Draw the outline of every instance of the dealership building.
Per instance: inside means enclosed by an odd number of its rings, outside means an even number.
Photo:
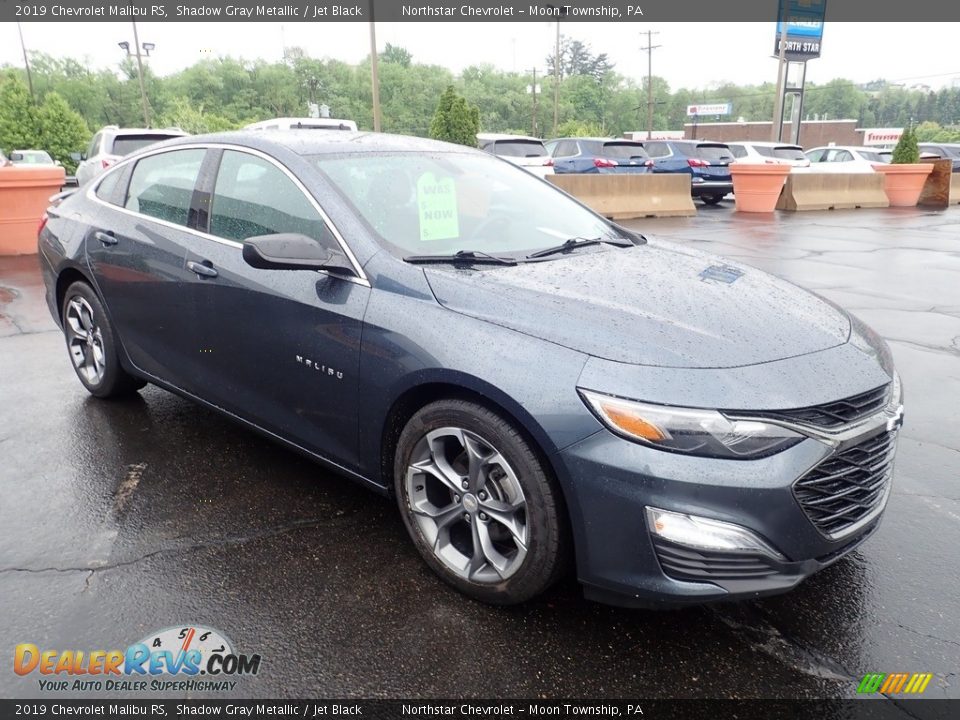
[[[902,128],[858,128],[855,119],[803,121],[800,126],[800,146],[810,148],[832,144],[841,145],[888,147],[895,145],[902,132]],[[750,141],[770,141],[772,122],[721,122],[685,123],[683,131],[653,131],[653,139],[697,139],[721,142]],[[624,133],[629,138],[640,141],[647,138],[646,130]],[[791,122],[784,122],[783,138],[791,138]]]

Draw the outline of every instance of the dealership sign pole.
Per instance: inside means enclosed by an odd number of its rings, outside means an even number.
[[[820,57],[826,0],[778,0],[778,13],[775,40],[775,55],[778,59],[778,80],[771,140],[778,142],[782,140],[783,121],[786,109],[786,95],[793,95],[791,134],[791,143],[799,144],[800,127],[807,61]]]

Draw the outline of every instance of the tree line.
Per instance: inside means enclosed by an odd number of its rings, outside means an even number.
[[[553,128],[554,57],[544,59],[549,74],[536,80],[541,92],[534,97],[530,73],[504,71],[487,64],[469,66],[456,76],[447,68],[415,62],[409,50],[388,44],[378,57],[383,131],[428,136],[441,97],[451,84],[478,112],[481,131],[533,134],[542,137],[591,134],[616,136],[647,127],[647,80],[624,77],[604,53],[594,53],[587,44],[564,37],[561,48],[558,127]],[[302,48],[288,48],[283,61],[247,60],[231,57],[204,60],[171,75],[160,77],[145,66],[145,86],[154,127],[175,126],[194,133],[231,129],[274,116],[306,116],[309,102],[328,105],[332,116],[353,119],[364,129],[373,126],[369,57],[358,64],[315,58]],[[91,134],[104,125],[143,126],[143,120],[136,64],[129,58],[111,68],[91,68],[75,58],[56,58],[36,51],[31,56],[33,95],[24,111],[25,71],[18,67],[0,67],[0,149],[26,145],[22,127],[48,128],[32,138],[69,166],[69,152],[80,150]],[[803,116],[812,119],[855,119],[863,127],[921,125],[920,139],[960,140],[960,88],[926,92],[878,81],[862,87],[842,78],[819,85],[808,85]],[[688,104],[731,102],[733,112],[723,120],[769,120],[773,113],[775,84],[743,85],[721,83],[705,88],[671,88],[664,77],[652,77],[654,129],[683,129]]]

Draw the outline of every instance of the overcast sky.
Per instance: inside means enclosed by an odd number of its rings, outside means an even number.
[[[859,83],[879,78],[940,87],[960,81],[960,56],[944,49],[954,47],[960,34],[960,23],[826,23],[822,57],[808,64],[808,81],[823,82],[839,76]],[[228,55],[250,59],[280,60],[284,43],[303,47],[311,56],[357,62],[368,53],[369,42],[367,23],[146,23],[138,23],[141,42],[153,42],[158,47],[149,62],[155,73],[170,74],[203,58]],[[672,88],[703,88],[726,80],[741,84],[776,80],[776,60],[772,59],[774,22],[760,23],[665,23],[649,26],[655,31],[654,74],[665,77]],[[457,72],[470,65],[489,62],[504,70],[545,69],[545,57],[552,52],[555,31],[552,23],[378,23],[377,38],[380,50],[388,42],[408,48],[415,61],[441,65]],[[86,60],[94,68],[116,65],[123,55],[116,43],[133,39],[130,23],[27,23],[22,26],[28,49]],[[606,52],[621,74],[640,80],[646,74],[645,23],[562,23],[562,34],[589,43],[595,52]],[[0,24],[0,64],[23,64],[15,22]]]

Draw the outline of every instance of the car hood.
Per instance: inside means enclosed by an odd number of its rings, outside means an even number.
[[[653,241],[633,248],[584,249],[544,262],[522,263],[514,267],[481,265],[471,269],[432,265],[423,269],[438,302],[448,309],[601,358],[626,363],[664,367],[719,368],[745,366],[818,352],[847,342],[850,332],[849,316],[821,298],[759,270],[665,242]],[[504,360],[509,361],[509,347],[504,347]]]

